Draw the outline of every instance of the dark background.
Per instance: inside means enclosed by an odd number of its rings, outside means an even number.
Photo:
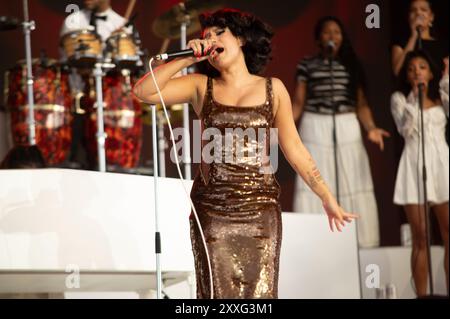
[[[366,143],[371,163],[379,212],[381,239],[381,245],[400,245],[399,227],[405,220],[401,209],[392,203],[394,185],[398,160],[402,147],[401,139],[397,134],[390,112],[389,101],[394,85],[390,64],[390,44],[394,37],[408,35],[407,10],[410,1],[396,0],[373,1],[359,0],[248,0],[244,1],[231,0],[222,2],[227,6],[252,12],[274,27],[275,35],[273,42],[274,52],[274,59],[267,68],[266,75],[280,78],[293,94],[295,67],[299,60],[306,55],[314,54],[316,49],[313,39],[313,29],[316,21],[323,15],[336,15],[343,21],[355,49],[362,62],[366,72],[368,84],[368,99],[373,110],[376,122],[381,127],[391,132],[393,137],[387,141],[385,151],[381,152],[374,146]],[[58,58],[59,31],[66,15],[65,9],[67,5],[73,3],[81,5],[83,1],[39,0],[29,1],[31,19],[36,21],[37,28],[32,34],[33,57],[38,57],[41,49],[45,49],[49,57]],[[163,41],[152,34],[152,21],[180,1],[170,0],[146,1],[138,0],[135,11],[139,13],[136,21],[137,27],[141,34],[143,45],[152,54],[158,53]],[[17,60],[24,58],[24,42],[21,30],[0,33],[0,74],[12,67]],[[281,199],[283,211],[291,211],[295,174],[280,153],[280,163],[277,177],[283,190]],[[448,12],[449,0],[434,1],[434,9],[436,16],[435,28],[441,38],[448,39]],[[380,7],[381,19],[381,29],[367,29],[365,25],[366,14],[365,7],[372,2]],[[22,17],[21,1],[10,1],[0,0],[0,15]],[[151,129],[147,126],[144,131],[144,149],[141,162],[146,164],[151,157]],[[122,0],[112,0],[113,10],[124,16],[128,1]],[[168,176],[177,176],[173,164],[167,163]],[[172,41],[171,47],[176,48],[179,41]],[[3,88],[3,76],[0,76],[0,84]]]

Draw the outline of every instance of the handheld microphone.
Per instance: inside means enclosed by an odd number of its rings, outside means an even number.
[[[156,55],[154,59],[159,61],[173,58],[182,57],[191,57],[195,56],[194,54],[194,50],[192,49],[185,49],[187,50],[174,51]],[[225,50],[222,48],[218,48],[214,50],[206,53],[204,56],[210,55],[213,51],[215,51],[219,53],[223,52]]]
[[[417,26],[416,29],[418,36],[416,43],[417,47],[417,49],[421,50],[423,49],[422,36],[422,28],[421,26]]]
[[[333,53],[334,49],[335,49],[335,45],[334,41],[331,40],[327,42],[326,47],[326,52],[330,54]]]
[[[416,29],[417,32],[420,37],[422,31],[422,27],[421,26],[417,26]]]

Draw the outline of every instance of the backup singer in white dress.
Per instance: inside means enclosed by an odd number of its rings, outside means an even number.
[[[399,132],[405,140],[405,144],[398,169],[395,190],[394,203],[399,205],[416,204],[423,204],[424,200],[421,186],[418,190],[418,186],[422,181],[422,160],[421,151],[420,116],[417,96],[412,92],[406,97],[400,92],[395,92],[392,97],[391,104],[393,116]],[[427,196],[430,203],[437,204],[446,203],[449,199],[449,148],[445,139],[445,127],[447,120],[444,107],[448,110],[448,74],[441,82],[441,87],[444,94],[447,94],[447,100],[445,105],[434,105],[424,111],[425,151],[427,175]]]
[[[436,214],[445,248],[444,264],[448,286],[448,271],[449,183],[449,148],[445,138],[445,128],[447,120],[449,104],[449,98],[448,57],[445,61],[446,68],[439,86],[440,72],[433,70],[433,64],[428,56],[424,52],[416,51],[408,54],[400,74],[400,89],[391,96],[391,110],[399,132],[405,140],[405,144],[398,169],[394,198],[395,203],[403,206],[411,229],[413,246],[411,260],[412,270],[417,296],[423,296],[427,294],[427,278],[428,270],[426,244],[425,213],[423,208],[424,200],[424,191],[422,181],[422,165],[423,167],[421,125],[418,99],[419,83],[424,83],[423,102],[423,122],[425,145],[425,164],[427,176],[427,198],[432,210]]]

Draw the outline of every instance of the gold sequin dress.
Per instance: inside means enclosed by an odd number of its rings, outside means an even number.
[[[203,160],[194,182],[191,194],[206,240],[211,260],[214,289],[213,298],[235,299],[240,298],[277,298],[279,261],[281,238],[281,210],[279,202],[280,187],[273,174],[262,170],[267,164],[270,135],[270,129],[273,125],[273,95],[271,78],[266,80],[266,103],[253,107],[241,107],[224,105],[215,101],[213,94],[213,80],[209,78],[201,115],[202,130],[213,128],[215,145],[222,143],[223,147],[212,163],[207,163]],[[198,226],[192,212],[190,219],[192,244],[195,262],[198,298],[210,298],[210,289],[208,263]],[[249,134],[245,136],[237,132],[253,128],[256,135]],[[235,142],[231,144],[225,144],[231,139]],[[203,141],[203,146],[210,141]]]

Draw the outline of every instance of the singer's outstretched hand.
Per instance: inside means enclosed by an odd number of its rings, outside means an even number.
[[[328,201],[323,202],[323,206],[328,217],[330,230],[334,233],[334,226],[340,232],[342,231],[342,227],[344,227],[346,223],[351,223],[352,220],[360,217],[355,214],[345,212],[343,208],[339,206],[339,205],[334,197],[331,197]]]
[[[373,143],[378,145],[381,151],[385,150],[384,149],[384,138],[388,138],[390,137],[390,133],[382,129],[378,128],[375,127],[375,128],[369,130],[368,134],[367,135],[368,139]]]

